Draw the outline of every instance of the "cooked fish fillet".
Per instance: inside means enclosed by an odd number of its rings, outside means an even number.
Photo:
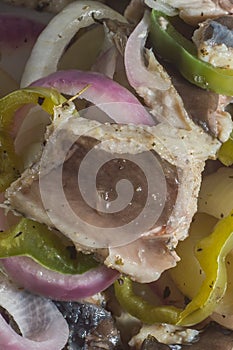
[[[149,282],[158,278],[163,271],[175,265],[179,259],[175,251],[176,243],[187,236],[189,226],[196,209],[202,171],[207,158],[214,158],[220,143],[205,133],[201,128],[197,127],[189,131],[175,128],[169,125],[161,123],[155,126],[134,125],[104,124],[73,115],[72,108],[69,112],[57,109],[55,120],[48,129],[46,137],[47,142],[40,160],[24,172],[20,178],[12,184],[6,192],[6,205],[18,213],[56,228],[69,237],[75,244],[78,250],[95,253],[105,264],[125,273],[140,282]],[[113,210],[118,194],[123,195],[123,201],[128,199],[128,189],[118,192],[117,185],[126,178],[133,186],[133,196],[124,208]],[[86,163],[86,169],[79,188],[78,175]],[[99,169],[93,182],[94,165]],[[86,200],[85,194],[92,196]],[[94,182],[96,187],[92,188]]]
[[[212,18],[227,14],[233,12],[233,4],[231,0],[197,0],[193,1],[185,0],[163,0],[162,2],[172,7],[173,8],[178,9],[179,15],[184,21],[194,26],[208,18]]]

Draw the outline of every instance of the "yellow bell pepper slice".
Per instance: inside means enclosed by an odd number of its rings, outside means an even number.
[[[227,286],[227,274],[225,262],[226,255],[233,249],[233,209],[230,214],[217,223],[212,233],[208,236],[199,241],[195,248],[195,254],[205,274],[205,278],[198,293],[181,313],[180,313],[177,325],[188,326],[194,325],[200,322],[209,316],[215,310],[216,306],[223,297]],[[187,271],[187,273],[191,273],[191,271]]]
[[[0,192],[4,192],[7,187],[20,175],[22,168],[22,163],[20,158],[15,151],[13,139],[11,135],[11,130],[14,120],[15,112],[25,104],[32,104],[39,105],[47,112],[52,115],[54,107],[60,105],[67,100],[56,90],[51,88],[35,87],[26,88],[17,90],[0,99]]]

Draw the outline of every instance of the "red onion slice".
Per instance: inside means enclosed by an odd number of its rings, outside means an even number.
[[[125,53],[125,67],[127,76],[130,84],[143,99],[145,103],[150,109],[151,114],[155,117],[157,121],[169,124],[177,128],[190,130],[194,128],[194,125],[192,121],[189,117],[185,109],[181,98],[172,84],[171,79],[160,63],[156,59],[152,51],[147,50],[146,55],[149,63],[147,68],[145,65],[143,54],[146,39],[149,27],[149,19],[148,14],[146,11],[143,18],[140,22],[130,36],[126,44]]]
[[[126,72],[130,85],[141,95],[139,90],[156,88],[160,90],[167,90],[170,84],[162,77],[160,72],[157,70],[150,72],[145,65],[145,61],[144,52],[146,40],[148,35],[149,27],[149,16],[147,12],[143,18],[129,37],[126,44],[125,51],[125,66]]]
[[[33,295],[19,289],[9,282],[5,276],[1,273],[0,278],[0,305],[12,315],[20,330],[22,336],[16,333],[4,319],[0,314],[0,349],[9,350],[58,350],[63,349],[68,339],[69,333],[68,325],[62,315],[51,301],[41,297]]]
[[[13,258],[1,259],[3,265],[5,269],[14,282],[23,287],[31,292],[56,300],[70,301],[74,301],[91,296],[99,292],[104,290],[112,284],[120,274],[118,272],[103,265],[79,275],[67,275],[52,271],[47,269],[33,261],[32,259],[24,257],[11,257]]]
[[[81,29],[95,23],[95,20],[99,20],[105,18],[109,18],[113,20],[117,20],[125,23],[126,19],[116,11],[107,6],[95,1],[75,1],[66,7],[50,21],[48,25],[39,37],[33,49],[30,57],[27,63],[23,77],[22,76],[21,86],[26,86],[38,79],[56,71],[58,63],[65,49],[75,34]]]
[[[59,92],[70,95],[75,95],[80,91],[88,84],[91,86],[82,93],[81,97],[93,103],[111,117],[116,123],[128,123],[139,124],[154,125],[155,123],[151,116],[133,94],[119,84],[99,73],[93,72],[86,72],[75,70],[69,70],[65,71],[60,71],[52,74],[33,83],[34,86],[55,87]]]

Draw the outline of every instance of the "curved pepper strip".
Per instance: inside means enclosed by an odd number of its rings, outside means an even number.
[[[233,163],[233,132],[231,132],[229,139],[225,142],[222,145],[219,150],[218,155],[218,159],[226,166],[231,166]]]
[[[4,232],[0,233],[0,258],[5,258],[15,256],[26,256],[31,258],[48,269],[67,274],[79,274],[83,273],[91,268],[95,267],[99,264],[93,259],[92,255],[86,255],[80,252],[77,254],[76,250],[72,243],[64,236],[57,234],[53,231],[49,230],[47,226],[29,219],[24,218],[19,221],[19,223]]]
[[[133,290],[133,282],[127,277],[122,277],[116,281],[114,285],[116,298],[124,309],[130,314],[145,323],[151,324],[156,323],[166,323],[175,324],[178,320],[181,310],[175,307],[171,306],[156,306],[152,305],[141,297],[135,294]]]
[[[195,254],[205,274],[205,279],[198,293],[187,306],[184,310],[179,309],[171,306],[153,306],[139,296],[134,294],[132,281],[128,277],[123,277],[119,280],[115,282],[115,293],[119,302],[126,311],[143,322],[150,324],[160,322],[174,324],[181,326],[191,326],[201,322],[213,313],[217,305],[224,295],[227,285],[227,275],[225,261],[226,256],[233,248],[233,211],[226,217],[219,221],[210,235],[199,241],[195,248]]]
[[[215,67],[210,64],[198,59],[196,47],[192,42],[188,40],[177,31],[169,21],[169,17],[162,13],[152,9],[150,32],[150,36],[154,48],[160,56],[174,64],[183,76],[190,82],[202,88],[211,90],[217,93],[229,96],[233,96],[233,70]]]
[[[198,293],[181,313],[178,320],[177,325],[188,326],[196,324],[208,317],[215,310],[217,303],[223,298],[227,285],[227,275],[225,261],[225,257],[233,249],[233,210],[228,216],[219,221],[216,225],[212,234],[199,241],[195,248],[195,254],[205,274],[205,279]]]
[[[34,87],[17,90],[0,99],[0,192],[3,192],[19,175],[22,169],[20,157],[15,153],[13,140],[10,134],[14,119],[15,112],[21,107],[26,104],[38,104],[47,112],[52,115],[54,106],[64,103],[66,100],[59,92],[52,88]]]

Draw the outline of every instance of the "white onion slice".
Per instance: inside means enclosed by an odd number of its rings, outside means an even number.
[[[70,95],[75,95],[89,84],[89,88],[82,93],[80,97],[85,99],[93,103],[111,117],[116,123],[130,123],[137,124],[154,125],[155,123],[152,117],[133,94],[119,84],[101,74],[94,72],[84,72],[76,70],[69,70],[65,71],[60,71],[52,74],[33,83],[34,86],[55,87],[59,92]]]
[[[160,90],[166,90],[170,87],[170,82],[166,81],[162,76],[160,71],[158,70],[150,72],[145,65],[145,61],[144,52],[146,40],[148,35],[149,27],[149,16],[147,12],[129,37],[126,44],[125,51],[125,63],[126,73],[130,84],[138,93],[138,90],[146,89],[148,90],[156,88]]]
[[[5,276],[1,273],[0,278],[0,305],[13,317],[19,328],[22,336],[16,333],[0,314],[0,349],[9,350],[58,350],[63,349],[68,339],[69,333],[68,325],[62,315],[51,301],[41,297],[33,295],[19,289],[9,282]]]
[[[125,23],[126,19],[117,12],[107,6],[95,1],[75,1],[66,7],[57,15],[53,18],[39,37],[33,49],[30,57],[27,63],[21,82],[21,86],[26,86],[38,79],[56,71],[57,69],[58,63],[66,47],[77,32],[81,29],[95,23],[95,19],[99,20],[103,18],[109,18],[113,20],[117,20]]]
[[[119,276],[119,272],[103,265],[89,270],[83,274],[75,275],[67,275],[52,271],[47,269],[33,261],[32,259],[24,257],[13,257],[5,259],[0,259],[6,271],[13,281],[31,292],[56,300],[71,301],[76,301],[93,295],[104,290],[112,284]]]

